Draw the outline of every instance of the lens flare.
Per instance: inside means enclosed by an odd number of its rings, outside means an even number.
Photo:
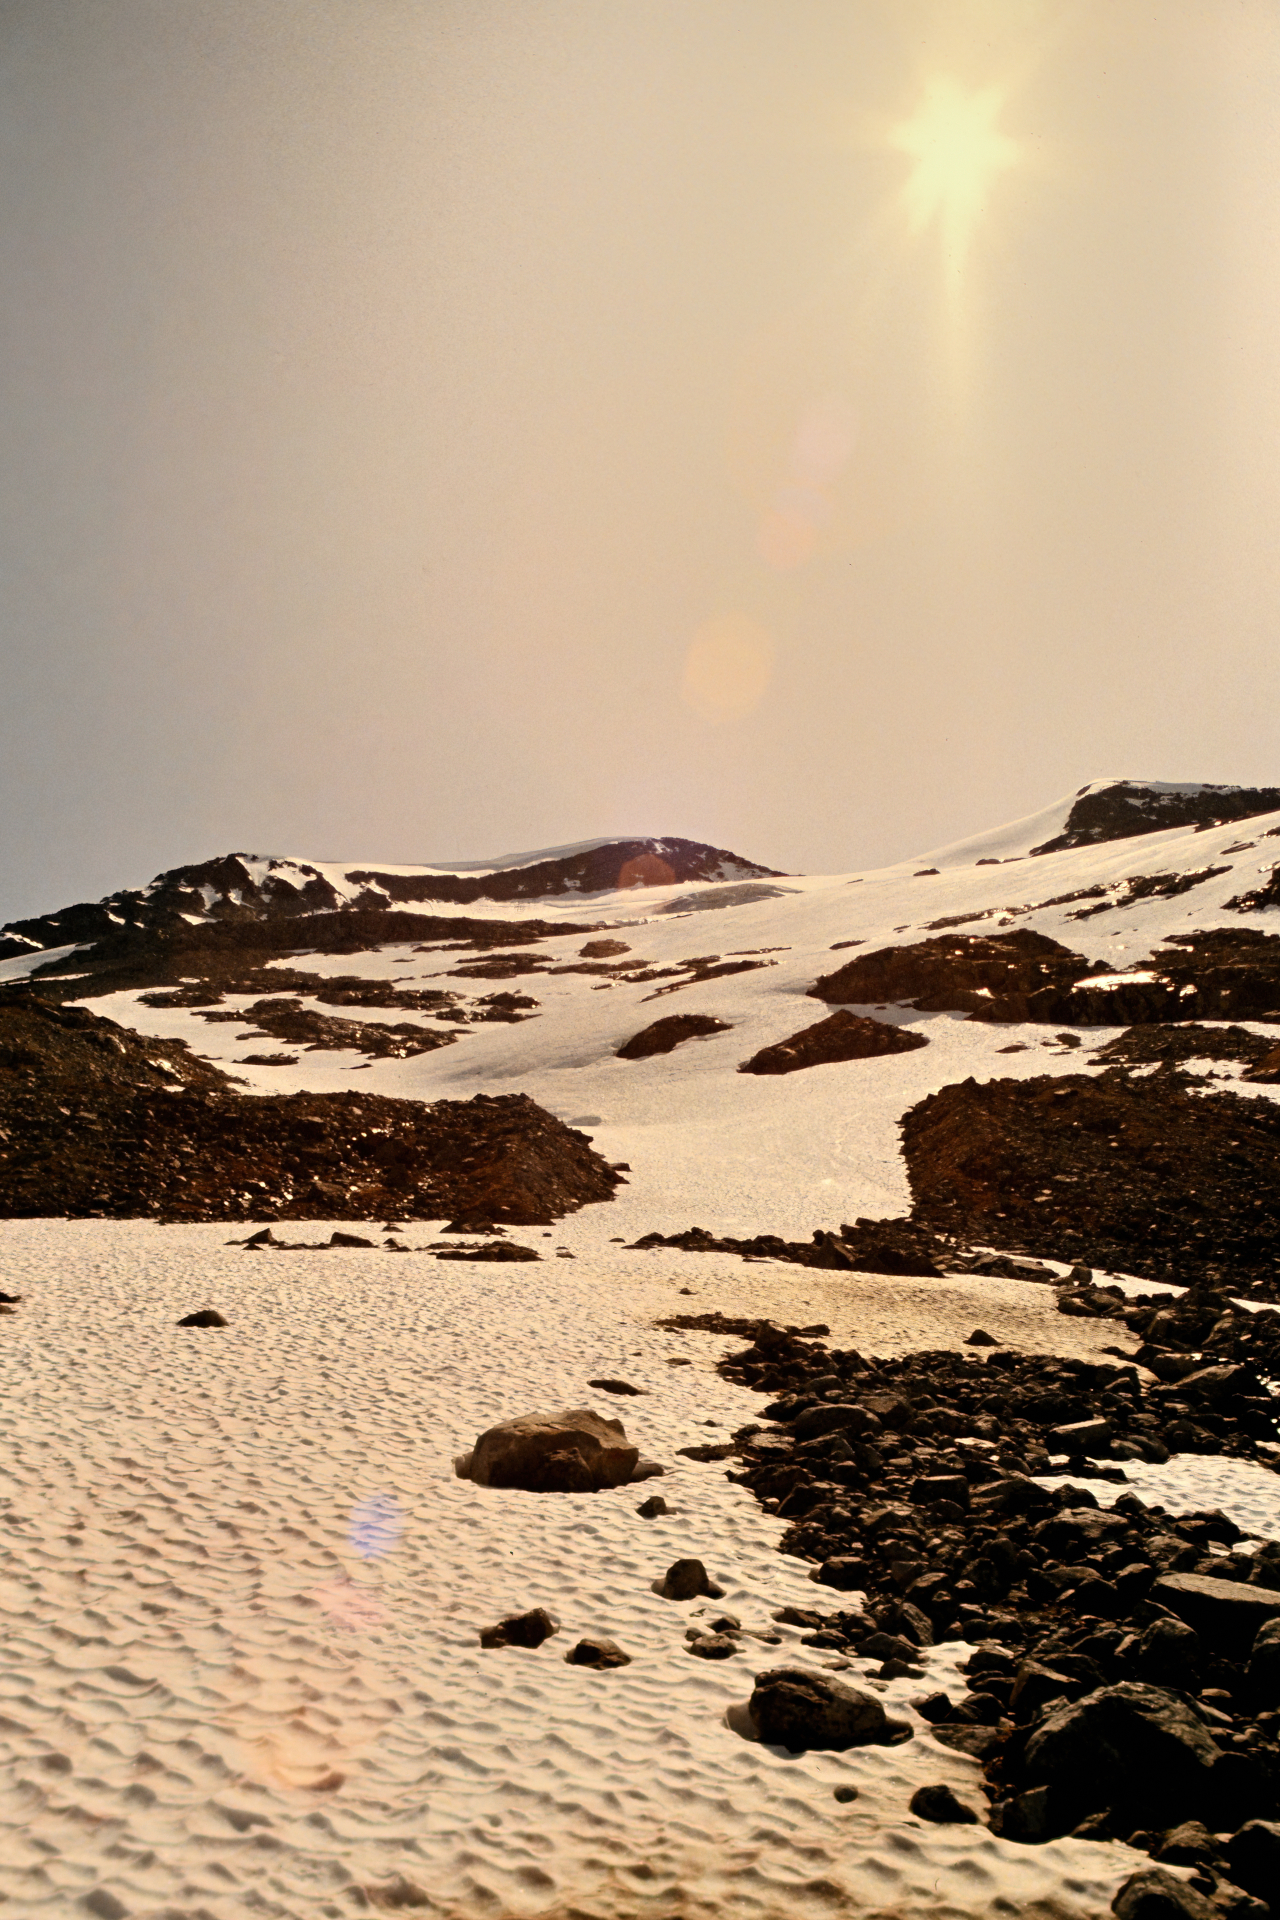
[[[742,614],[733,614],[709,620],[698,629],[686,657],[682,688],[683,698],[694,711],[715,724],[740,720],[755,710],[771,682],[774,646],[766,629]]]
[[[364,1559],[377,1558],[393,1549],[403,1529],[401,1511],[394,1497],[380,1490],[368,1496],[357,1504],[352,1511],[348,1535],[352,1549]]]
[[[1021,144],[1000,130],[996,122],[1005,102],[1005,89],[995,86],[970,90],[950,76],[938,75],[926,82],[923,95],[913,115],[892,129],[889,144],[915,163],[903,191],[910,227],[918,233],[937,225],[951,275],[961,274],[976,225],[985,210],[995,176],[1017,164],[1021,156]]]

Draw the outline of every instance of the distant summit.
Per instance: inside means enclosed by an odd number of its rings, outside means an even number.
[[[1029,850],[1034,856],[1186,826],[1211,827],[1280,810],[1280,788],[1252,788],[1228,785],[1163,783],[1122,780],[1090,783],[1076,795],[1061,833]]]
[[[322,914],[384,911],[420,903],[530,900],[568,894],[587,895],[679,883],[737,881],[776,877],[773,870],[728,851],[682,838],[649,838],[581,842],[535,854],[511,856],[483,865],[365,867],[236,853],[161,873],[146,888],[121,890],[96,903],[83,903],[0,928],[0,959],[93,943],[162,936],[219,923],[277,921]]]

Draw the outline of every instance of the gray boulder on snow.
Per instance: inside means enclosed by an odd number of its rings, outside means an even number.
[[[582,1407],[547,1413],[531,1413],[499,1423],[482,1434],[471,1451],[455,1458],[455,1474],[483,1486],[539,1492],[593,1492],[627,1483],[635,1476],[640,1450],[629,1443],[622,1423]]]

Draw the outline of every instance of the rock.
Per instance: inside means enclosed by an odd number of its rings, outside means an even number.
[[[1260,1706],[1266,1708],[1280,1707],[1280,1619],[1266,1621],[1259,1629],[1250,1653],[1247,1677],[1250,1690]]]
[[[664,1497],[654,1494],[644,1501],[636,1510],[639,1515],[646,1519],[652,1519],[667,1514],[671,1511]]]
[[[1199,1636],[1181,1620],[1164,1617],[1152,1621],[1143,1631],[1131,1655],[1133,1669],[1140,1679],[1155,1685],[1187,1689],[1193,1686],[1199,1667],[1201,1650]]]
[[[1230,1837],[1225,1849],[1233,1881],[1248,1892],[1274,1905],[1280,1895],[1280,1823],[1273,1820],[1256,1819],[1248,1822]]]
[[[369,1249],[375,1247],[376,1242],[361,1236],[336,1230],[331,1234],[328,1244],[331,1248]]]
[[[949,1785],[941,1783],[922,1786],[915,1791],[909,1803],[910,1811],[919,1817],[938,1824],[978,1824],[978,1814],[959,1800]]]
[[[536,1648],[560,1629],[560,1622],[545,1609],[539,1607],[522,1614],[508,1616],[480,1633],[480,1646],[489,1649],[507,1647]]]
[[[1106,1687],[1051,1710],[1027,1740],[1022,1769],[1029,1785],[1049,1787],[1053,1831],[1067,1833],[1087,1814],[1105,1807],[1124,1808],[1132,1826],[1169,1827],[1189,1817],[1198,1817],[1214,1796],[1213,1770],[1223,1757],[1202,1722],[1177,1694],[1136,1682]]]
[[[1001,1344],[997,1339],[981,1328],[974,1330],[967,1338],[964,1344],[973,1347],[993,1347]]]
[[[822,1564],[817,1576],[820,1583],[842,1591],[851,1591],[865,1588],[870,1578],[870,1569],[866,1560],[858,1555],[841,1555],[828,1560]]]
[[[806,1440],[837,1432],[844,1432],[860,1435],[880,1431],[880,1422],[869,1410],[860,1404],[835,1402],[811,1407],[797,1417],[793,1424],[793,1431],[797,1440]]]
[[[735,1450],[734,1443],[730,1442],[697,1444],[676,1449],[676,1455],[689,1458],[700,1463],[708,1463],[721,1461],[732,1456]]]
[[[518,1243],[504,1240],[496,1240],[475,1246],[435,1250],[434,1256],[437,1260],[482,1262],[503,1261],[512,1262],[537,1260],[541,1257],[536,1250]]]
[[[589,1380],[588,1385],[594,1390],[608,1392],[615,1395],[638,1396],[646,1394],[647,1390],[639,1388],[621,1379],[602,1378]]]
[[[837,1786],[833,1791],[833,1797],[838,1803],[847,1804],[859,1799],[859,1789],[851,1784]]]
[[[1219,1909],[1185,1880],[1159,1868],[1147,1868],[1131,1875],[1116,1893],[1110,1908],[1119,1920],[1220,1920]]]
[[[621,1422],[600,1416],[589,1409],[579,1408],[544,1414],[530,1414],[497,1424],[480,1436],[472,1452],[454,1461],[458,1476],[492,1488],[517,1488],[537,1492],[573,1492],[596,1491],[626,1483],[633,1475],[639,1459],[639,1450],[628,1442]]]
[[[1095,1455],[1108,1453],[1111,1441],[1111,1427],[1107,1419],[1093,1419],[1068,1424],[1052,1429],[1048,1437],[1052,1445],[1051,1450],[1073,1454]]]
[[[984,1762],[998,1752],[1003,1743],[1003,1737],[995,1727],[947,1723],[934,1726],[932,1732],[935,1740],[954,1751],[962,1753],[980,1762]]]
[[[1214,1837],[1201,1821],[1189,1821],[1167,1831],[1152,1851],[1152,1857],[1162,1864],[1204,1866],[1222,1862],[1222,1855]]]
[[[922,1476],[914,1481],[911,1490],[911,1499],[916,1505],[929,1506],[941,1501],[949,1502],[959,1507],[967,1507],[970,1499],[970,1483],[964,1474],[943,1474]]]
[[[665,1476],[666,1469],[660,1464],[644,1456],[640,1456],[630,1477],[632,1483],[655,1477]]]
[[[684,1558],[672,1564],[657,1589],[664,1598],[676,1601],[682,1601],[699,1597],[723,1597],[724,1589],[710,1581],[704,1564],[696,1558]]]
[[[565,1655],[566,1663],[600,1669],[617,1668],[631,1663],[631,1656],[627,1654],[612,1640],[599,1636],[585,1636]]]
[[[693,1038],[706,1037],[731,1030],[730,1024],[707,1015],[683,1014],[661,1018],[634,1035],[617,1050],[616,1058],[634,1060],[669,1053],[679,1045]]]
[[[739,1072],[758,1074],[781,1074],[818,1065],[877,1057],[919,1049],[929,1043],[926,1036],[912,1030],[880,1022],[841,1009],[826,1018],[798,1032],[788,1039],[765,1047],[739,1066]]]
[[[1016,1794],[993,1806],[990,1820],[991,1830],[1003,1838],[1027,1844],[1033,1844],[1050,1838],[1049,1810],[1051,1793],[1048,1788],[1041,1786]]]
[[[730,1657],[741,1651],[739,1644],[734,1637],[726,1633],[708,1633],[698,1635],[688,1643],[688,1651],[701,1658],[719,1660]]]
[[[229,1323],[216,1309],[206,1308],[194,1312],[186,1316],[177,1323],[181,1327],[207,1328],[212,1327],[226,1327]]]
[[[1153,1584],[1150,1597],[1192,1626],[1210,1646],[1243,1654],[1254,1644],[1259,1628],[1267,1621],[1280,1617],[1280,1590],[1186,1572],[1165,1574]]]
[[[817,1749],[841,1751],[866,1744],[896,1744],[912,1736],[909,1726],[889,1719],[880,1700],[824,1673],[798,1668],[778,1668],[758,1675],[747,1710],[761,1742],[799,1752]]]

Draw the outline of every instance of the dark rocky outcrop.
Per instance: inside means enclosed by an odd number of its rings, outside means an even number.
[[[661,1018],[638,1032],[617,1049],[617,1058],[633,1060],[670,1053],[679,1045],[691,1039],[705,1037],[731,1030],[730,1024],[708,1015],[698,1014],[682,1014]]]
[[[1135,1078],[1115,1073],[952,1084],[910,1109],[901,1123],[917,1221],[935,1231],[1061,1258],[1086,1258],[1117,1270],[1190,1282],[1216,1268],[1234,1270],[1239,1284],[1273,1285],[1280,1256],[1280,1107],[1265,1097],[1194,1093],[1173,1075]]]
[[[842,1008],[823,1020],[762,1049],[738,1067],[740,1072],[756,1074],[782,1074],[823,1064],[873,1058],[915,1050],[928,1044],[926,1036],[910,1029],[857,1016]]]
[[[1095,969],[1088,960],[1046,936],[1022,927],[1000,935],[943,935],[909,945],[880,949],[856,956],[832,974],[821,976],[809,991],[812,997],[843,1005],[893,1003],[909,1005],[923,1011],[965,1011],[985,1019],[1018,1020],[1065,1017],[1055,1013],[1041,1016],[1031,1010],[1033,1000],[1060,1001],[1078,981]]]
[[[0,1001],[0,1215],[149,1216],[171,1219],[384,1219],[414,1215],[542,1225],[582,1205],[611,1198],[620,1176],[595,1152],[586,1136],[560,1122],[524,1095],[478,1096],[469,1101],[424,1103],[357,1094],[248,1096],[232,1093],[227,1078],[173,1043],[148,1041],[78,1008],[53,1006],[27,994]]]
[[[651,1232],[633,1243],[633,1251],[669,1247],[698,1252],[731,1252],[746,1258],[769,1258],[822,1269],[929,1277],[945,1271],[954,1242],[910,1221],[899,1219],[875,1220],[860,1217],[855,1223],[842,1225],[838,1235],[816,1229],[810,1242],[789,1242],[775,1235],[758,1235],[748,1239],[712,1235],[708,1230],[694,1227],[669,1236]]]
[[[1252,788],[1223,785],[1195,785],[1179,790],[1162,790],[1160,785],[1122,780],[1103,786],[1085,788],[1076,796],[1061,833],[1029,851],[1035,856],[1187,826],[1205,827],[1244,819],[1280,810],[1280,788]]]

